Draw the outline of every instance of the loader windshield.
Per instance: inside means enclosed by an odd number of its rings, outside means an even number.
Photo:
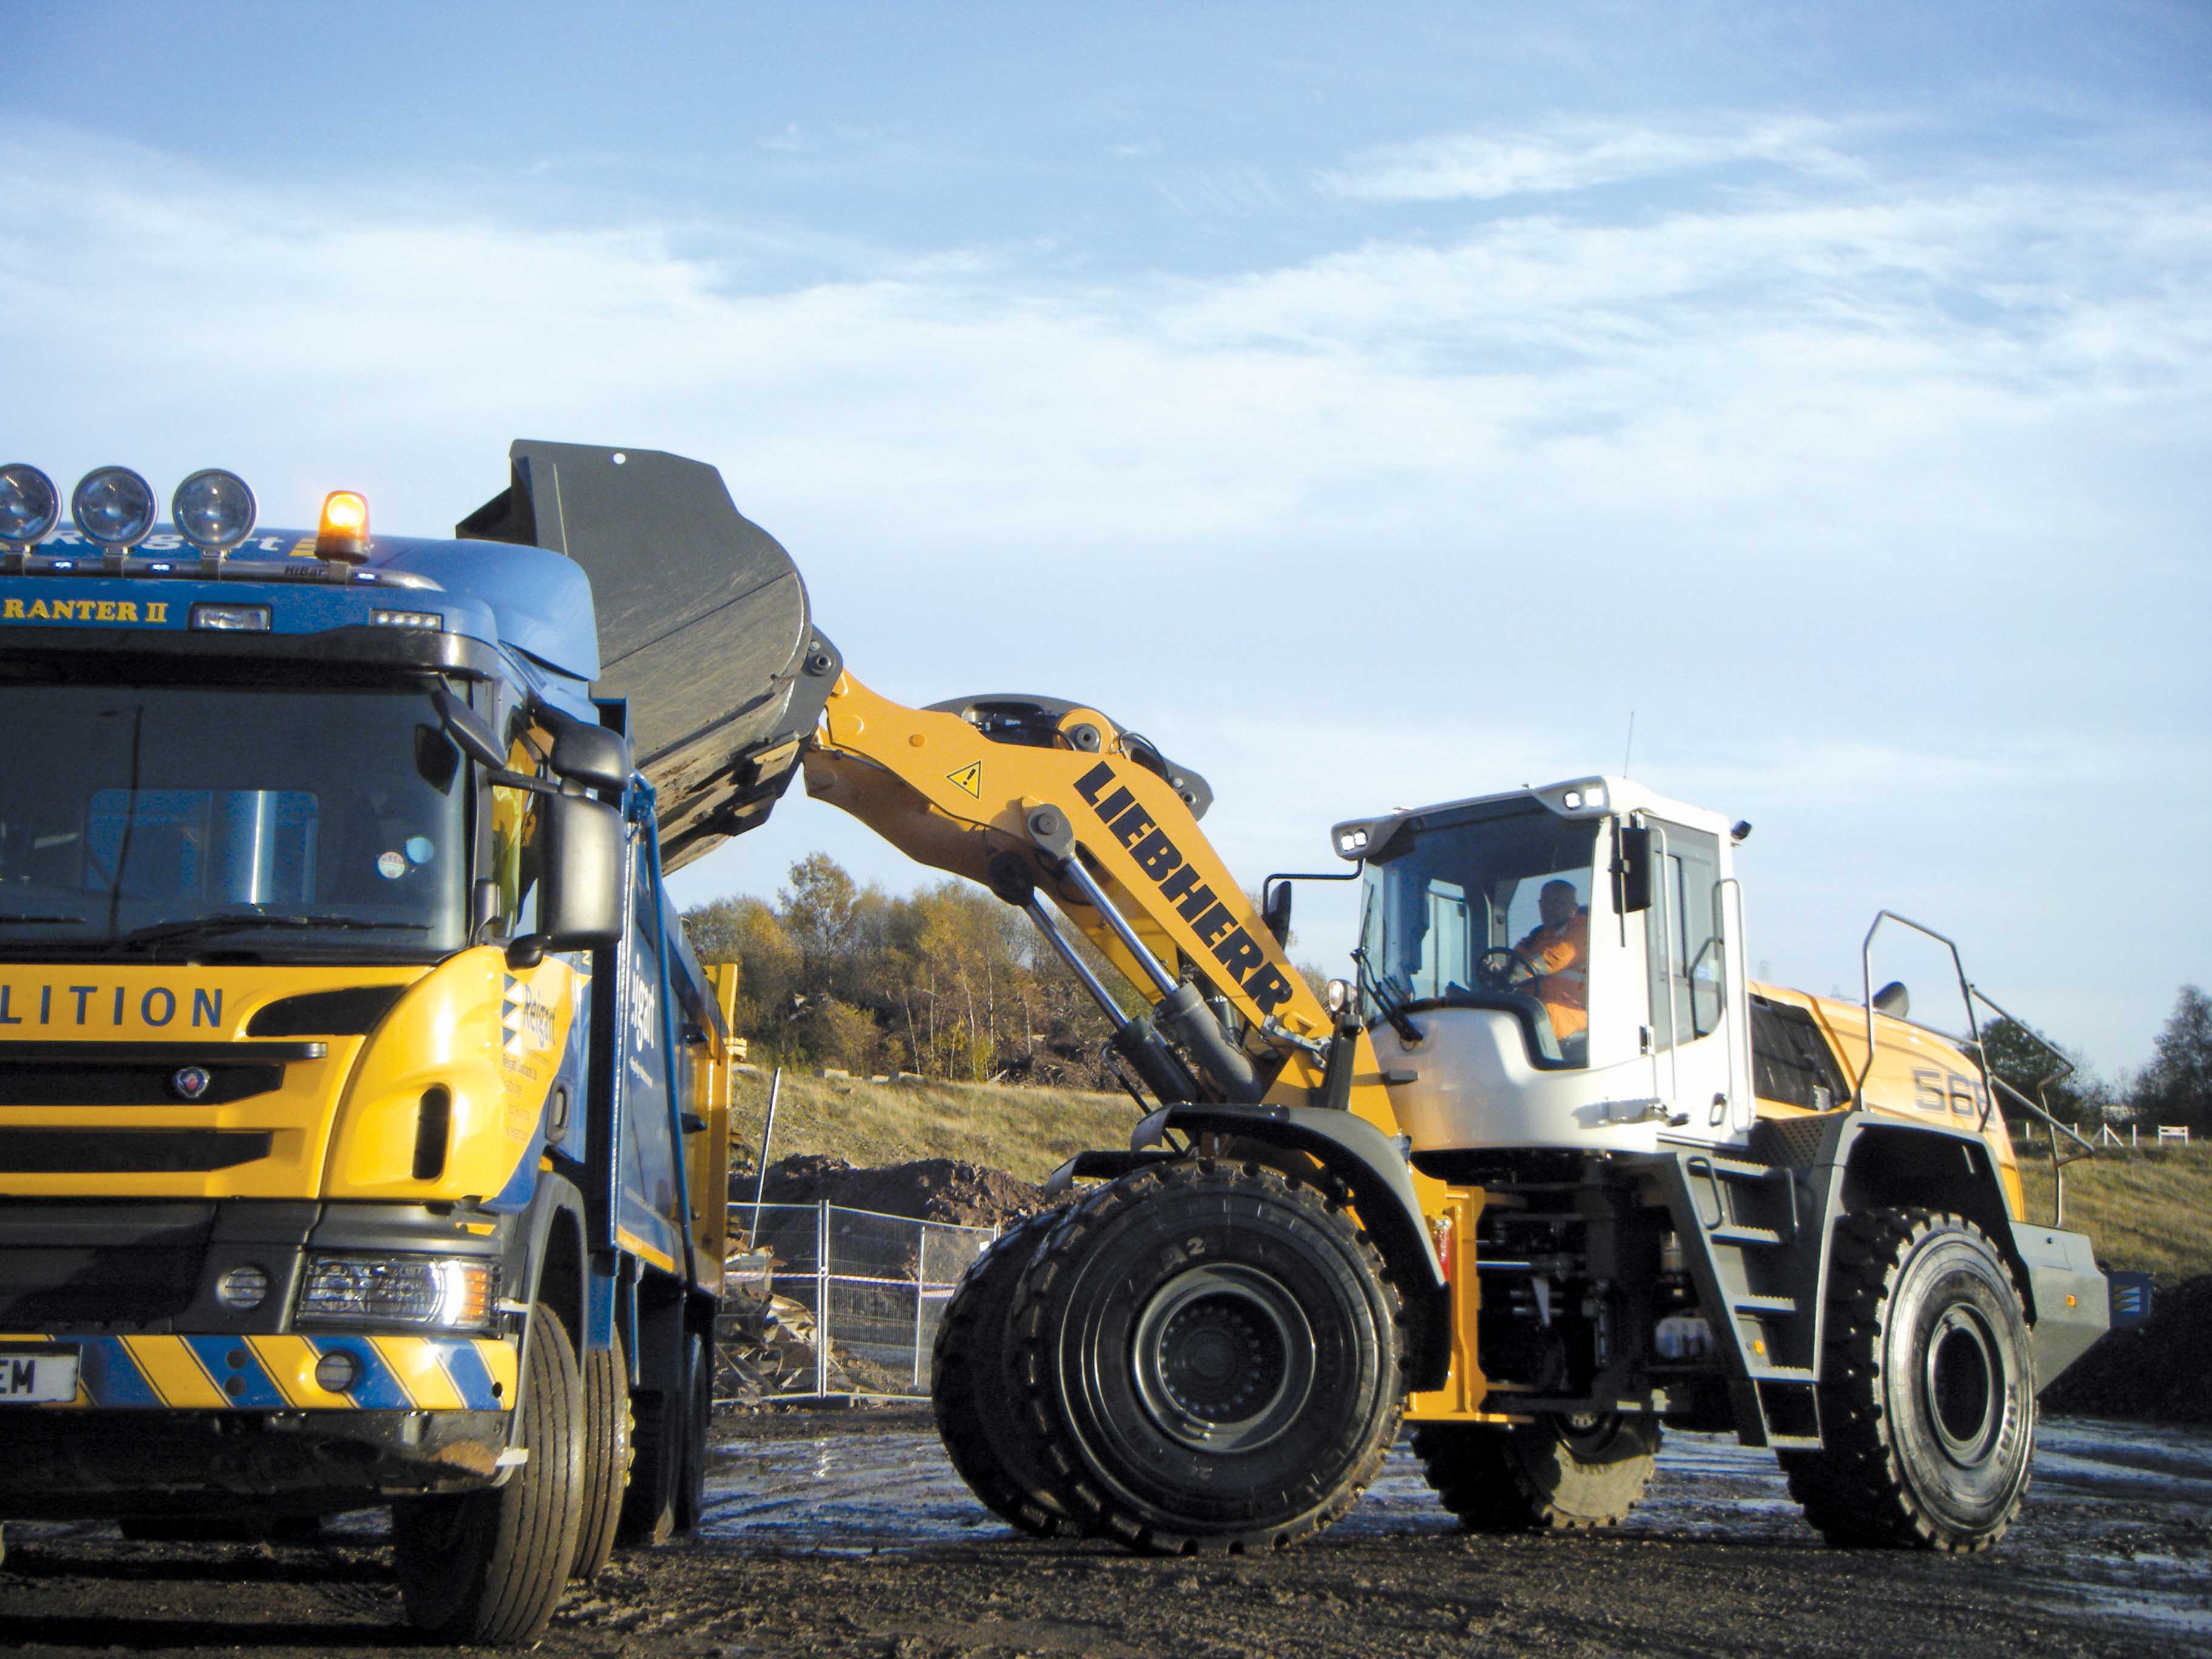
[[[319,688],[198,683],[144,685],[73,682],[13,684],[8,689],[9,740],[0,746],[0,959],[163,958],[212,954],[295,960],[419,958],[459,947],[464,927],[467,851],[466,775],[424,689],[389,685]]]
[[[1365,865],[1363,939],[1369,975],[1381,991],[1369,990],[1364,1013],[1371,1022],[1393,997],[1411,1009],[1440,1006],[1492,1008],[1514,1016],[1534,1064],[1546,1067],[1581,1066],[1587,1052],[1588,911],[1600,824],[1595,820],[1561,818],[1535,801],[1513,801],[1455,809],[1413,818]]]

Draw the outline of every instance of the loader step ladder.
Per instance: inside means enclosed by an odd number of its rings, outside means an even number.
[[[1801,1212],[1810,1207],[1790,1168],[1682,1149],[1668,1157],[1660,1168],[1680,1249],[1719,1351],[1740,1437],[1745,1443],[1781,1449],[1815,1449],[1821,1444],[1816,1391],[1819,1251],[1801,1237]]]

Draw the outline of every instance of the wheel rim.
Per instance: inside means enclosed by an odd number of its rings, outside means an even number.
[[[1194,1449],[1218,1453],[1253,1450],[1276,1439],[1295,1421],[1307,1402],[1314,1381],[1314,1340],[1305,1316],[1292,1296],[1272,1276],[1246,1266],[1196,1267],[1175,1276],[1154,1293],[1138,1321],[1132,1355],[1136,1389],[1148,1414],[1166,1435]]]
[[[1974,1468],[1986,1462],[1995,1447],[2003,1422],[2003,1378],[1994,1334],[1973,1310],[1961,1304],[1946,1309],[1929,1335],[1923,1380],[1926,1413],[1945,1455],[1961,1468]]]

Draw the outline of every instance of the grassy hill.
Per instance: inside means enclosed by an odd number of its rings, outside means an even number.
[[[836,1154],[864,1167],[938,1156],[966,1159],[1036,1182],[1078,1150],[1123,1146],[1139,1114],[1127,1097],[1008,1085],[944,1084],[896,1085],[786,1073],[771,1159],[801,1152]],[[2212,1270],[2212,1146],[2131,1156],[2112,1150],[2068,1168],[2066,1225],[2091,1235],[2100,1259],[2111,1268],[2154,1273],[2163,1289]],[[757,1153],[769,1079],[765,1074],[739,1077],[732,1127],[734,1166],[750,1170]],[[2051,1186],[2048,1164],[2024,1155],[2021,1164],[2032,1220],[2050,1218]]]
[[[1139,1113],[1126,1095],[1102,1095],[1027,1086],[953,1084],[878,1085],[861,1079],[823,1079],[785,1072],[769,1161],[801,1152],[838,1154],[858,1166],[880,1165],[936,1156],[966,1159],[1036,1182],[1079,1150],[1124,1147]],[[732,1105],[732,1166],[750,1170],[757,1158],[769,1081],[767,1073],[739,1076]]]
[[[2066,1227],[2090,1235],[2100,1261],[2110,1268],[2154,1273],[2161,1290],[2212,1270],[2212,1146],[2130,1155],[2112,1149],[2065,1169]],[[2051,1215],[2052,1183],[2048,1163],[2023,1156],[2021,1168],[2032,1219],[2047,1221]]]

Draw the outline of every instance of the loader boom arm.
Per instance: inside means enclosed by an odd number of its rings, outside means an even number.
[[[1139,946],[1172,979],[1184,967],[1242,1018],[1243,1050],[1272,1077],[1271,1098],[1304,1097],[1322,1085],[1322,1066],[1312,1048],[1329,1036],[1330,1018],[1200,828],[1191,805],[1153,751],[1095,709],[1036,700],[1044,714],[1011,739],[994,736],[956,711],[906,707],[871,690],[848,672],[840,675],[803,761],[808,792],[850,812],[918,861],[979,881],[1018,903],[1009,881],[1017,868],[1084,933],[1147,1002],[1166,988],[1085,890],[1085,878],[1127,925]]]

